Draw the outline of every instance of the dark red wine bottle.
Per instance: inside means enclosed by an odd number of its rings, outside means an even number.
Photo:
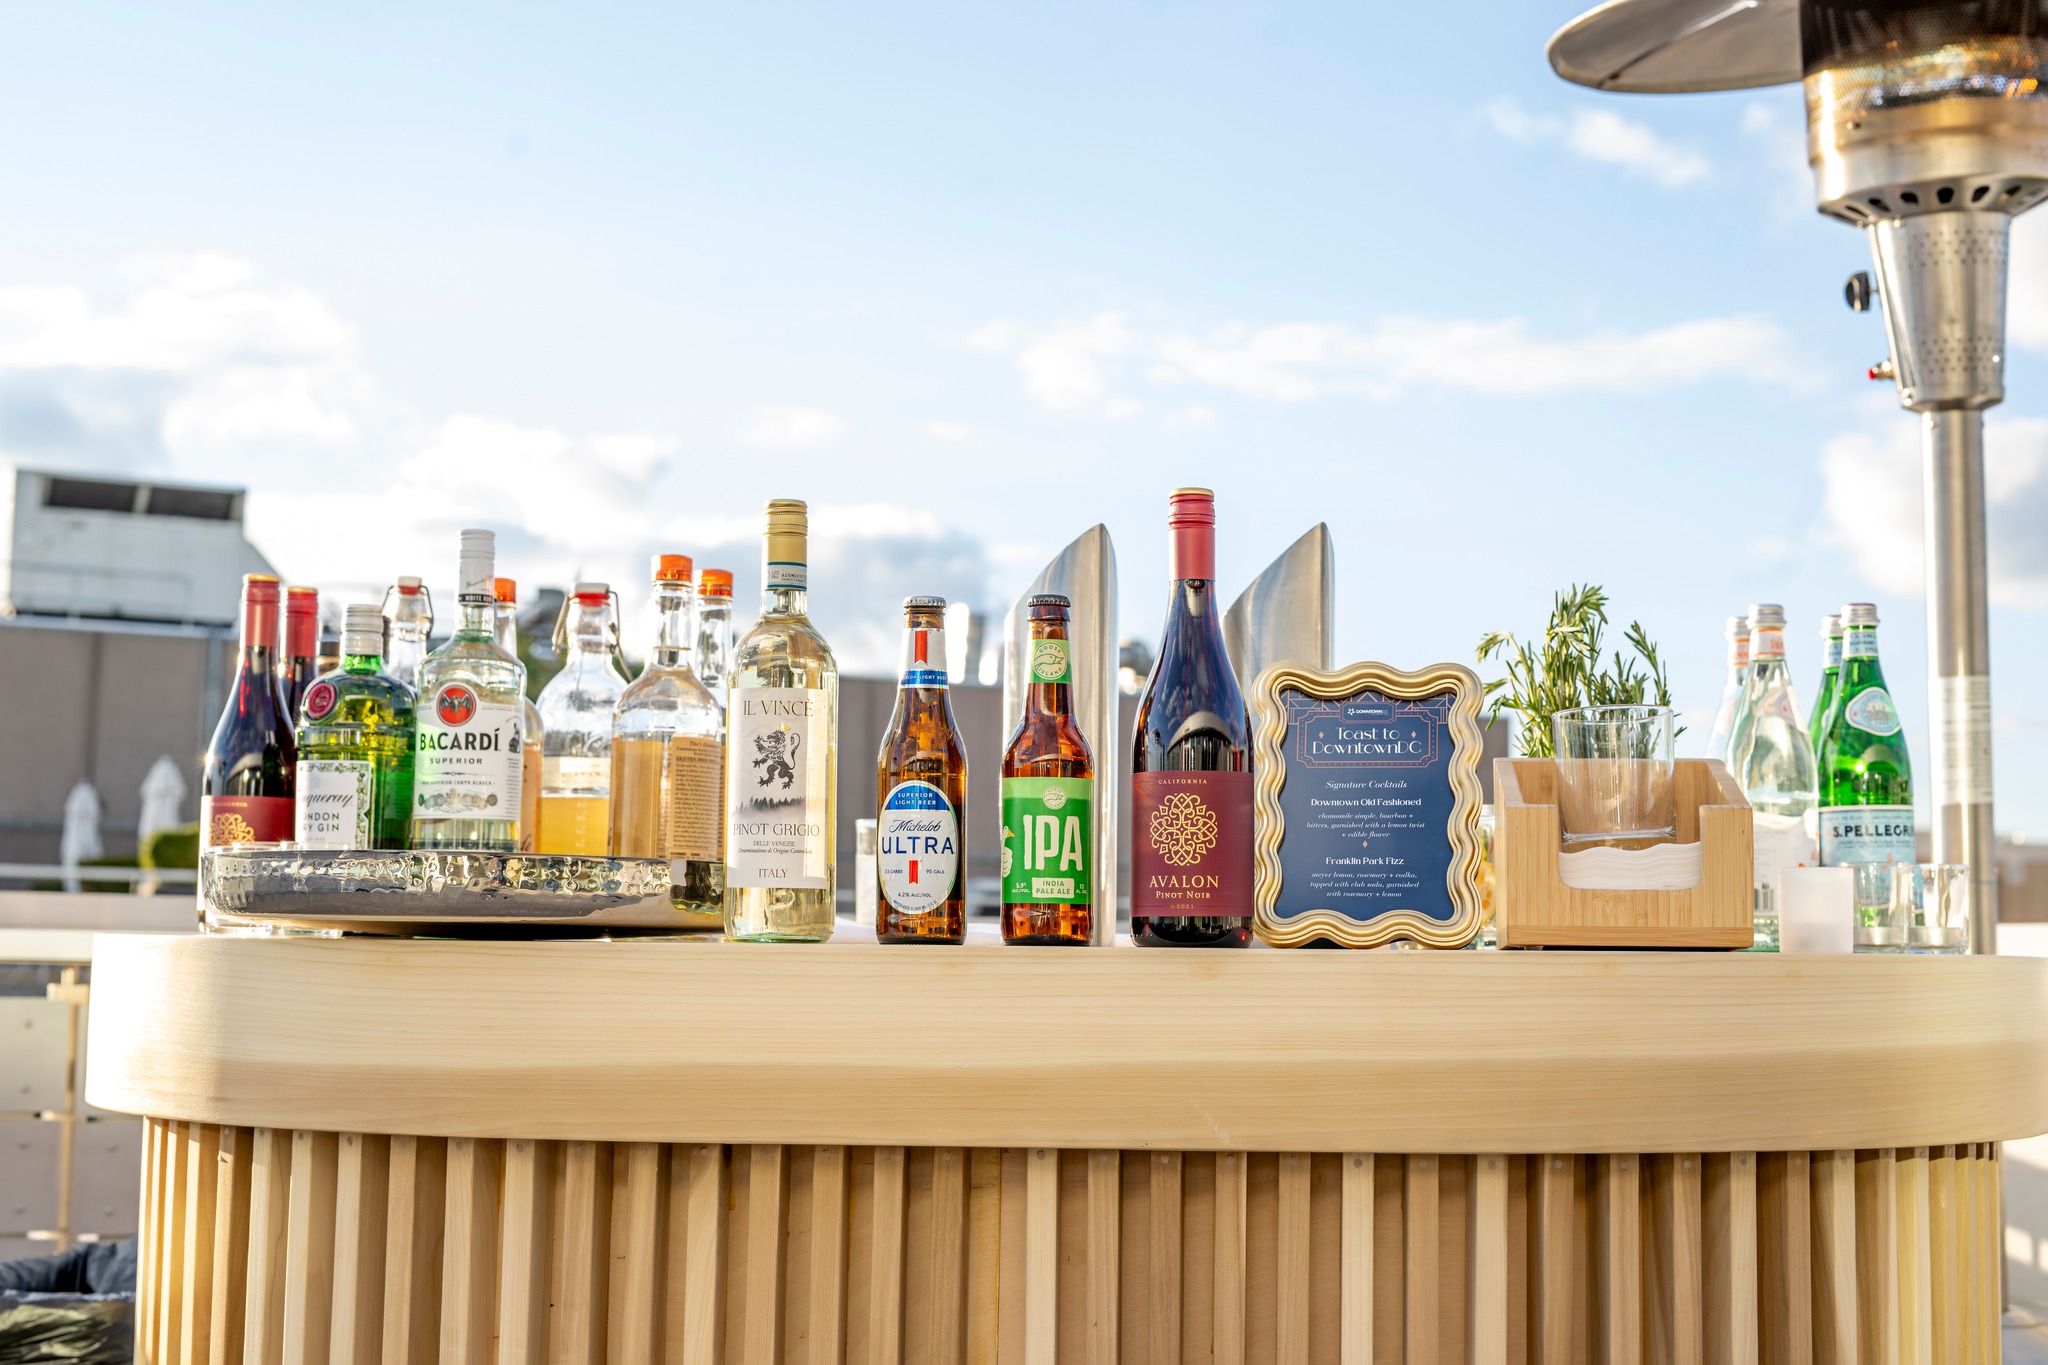
[[[1137,713],[1133,760],[1131,883],[1132,940],[1137,946],[1248,947],[1253,914],[1252,737],[1247,709],[1224,644],[1214,578],[1214,496],[1208,489],[1175,489],[1169,502],[1171,601],[1159,653]]]
[[[216,847],[233,843],[283,841],[293,838],[296,755],[291,711],[286,702],[278,667],[280,588],[276,577],[253,574],[245,576],[242,595],[242,632],[239,667],[205,757],[202,779],[201,847]]]
[[[302,694],[317,675],[319,646],[317,589],[297,586],[284,590],[284,645],[280,671],[280,680],[288,719],[296,726]]]

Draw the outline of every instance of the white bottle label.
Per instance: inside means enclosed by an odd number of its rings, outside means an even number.
[[[517,703],[487,703],[467,684],[456,682],[442,685],[418,713],[413,813],[415,818],[518,821],[520,809],[523,707]]]
[[[923,913],[942,907],[951,895],[960,860],[957,815],[943,791],[931,783],[910,780],[893,788],[881,810],[877,833],[877,866],[882,895],[898,912]]]
[[[1822,866],[1894,863],[1910,864],[1916,861],[1914,815],[1912,806],[1866,805],[1821,808],[1819,819],[1819,853]]]
[[[1938,677],[1936,681],[1933,715],[1936,731],[1932,767],[1936,806],[1979,804],[1992,802],[1991,703],[1988,675]]]
[[[1876,736],[1883,737],[1898,733],[1901,728],[1900,720],[1888,692],[1880,687],[1870,687],[1856,694],[1845,706],[1846,718],[1850,725]]]
[[[607,794],[610,787],[611,762],[609,757],[571,757],[547,756],[543,759],[542,794],[570,793],[591,794]]]
[[[296,767],[295,841],[303,848],[327,850],[369,849],[372,845],[371,827],[374,797],[373,764],[360,760],[301,760]]]
[[[833,720],[830,695],[823,689],[777,688],[734,688],[730,691],[726,858],[727,886],[829,889],[831,873],[828,856],[832,804],[829,782]]]

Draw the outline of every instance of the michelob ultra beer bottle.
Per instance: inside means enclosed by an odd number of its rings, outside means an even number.
[[[966,932],[965,854],[967,759],[951,712],[944,649],[944,597],[915,596],[905,599],[906,627],[897,701],[877,759],[877,938],[884,943],[961,944]]]

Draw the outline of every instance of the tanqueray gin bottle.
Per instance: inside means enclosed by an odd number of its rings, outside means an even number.
[[[525,667],[496,642],[494,611],[494,534],[487,530],[463,530],[458,578],[460,619],[454,635],[425,659],[420,671],[411,843],[415,849],[516,853],[521,799]]]
[[[802,501],[779,499],[767,503],[761,616],[736,646],[728,682],[724,923],[727,937],[741,941],[821,942],[832,934],[835,920],[836,790],[838,671],[832,652],[807,616],[807,509]]]

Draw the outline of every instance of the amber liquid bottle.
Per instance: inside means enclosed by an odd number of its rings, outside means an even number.
[[[1092,755],[1073,715],[1068,598],[1055,593],[1032,596],[1027,607],[1031,640],[1022,718],[1006,749],[1002,766],[1002,935],[1006,943],[1088,946],[1093,933],[1093,847],[1094,771]]]
[[[916,595],[905,600],[906,623],[903,663],[896,706],[878,755],[877,936],[882,943],[963,943],[966,929],[965,852],[967,761],[950,708],[943,640],[944,598]]]
[[[1178,489],[1171,495],[1169,516],[1172,595],[1158,659],[1139,705],[1133,754],[1131,899],[1133,944],[1143,946],[1243,948],[1250,944],[1252,916],[1252,746],[1247,709],[1224,644],[1214,578],[1214,495],[1207,489]]]

